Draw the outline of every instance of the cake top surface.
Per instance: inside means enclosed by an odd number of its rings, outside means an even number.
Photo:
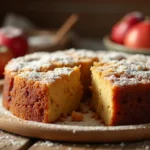
[[[68,49],[70,50],[51,52],[53,53],[45,52],[38,52],[26,55],[22,57],[20,57],[13,59],[6,65],[5,70],[14,71],[14,72],[23,71],[39,71],[37,72],[52,70],[57,67],[70,66],[70,67],[74,66],[78,63],[85,61],[91,61],[98,60],[98,59],[103,62],[117,62],[123,60],[128,60],[132,62],[137,62],[135,61],[146,63],[150,63],[150,56],[138,55],[133,55],[120,52],[116,52],[98,51],[96,52],[89,50],[82,49],[78,50],[72,49]]]
[[[28,71],[19,73],[17,76],[23,78],[30,80],[37,81],[44,83],[51,83],[60,78],[62,78],[62,76],[67,75],[67,76],[71,74],[75,69],[76,67],[74,68],[64,67],[62,68],[57,68],[52,71],[42,72],[30,71],[32,72]]]
[[[115,61],[113,60],[118,61],[125,59],[129,59],[127,58],[133,55],[131,55],[126,53],[120,52],[114,52],[102,51],[104,52],[99,51],[98,53],[100,61],[108,62],[109,61]]]
[[[132,56],[128,57],[128,61],[129,60],[133,62],[141,62],[150,64],[150,56],[146,56],[141,54],[138,54],[134,55],[130,55]]]
[[[36,70],[38,71],[42,65],[49,65],[47,66],[52,65],[48,62],[49,54],[50,53],[44,52],[39,52],[37,53],[29,54],[22,57],[15,58],[10,61],[9,62],[6,66],[5,68],[8,70],[13,71],[17,71],[22,69],[25,70]]]
[[[66,50],[65,53],[70,55],[76,58],[76,59],[89,58],[97,58],[97,56],[96,52],[92,51],[93,50],[89,50],[83,49],[77,50],[73,48],[72,49]]]
[[[101,51],[96,52],[98,53],[99,59],[101,62],[106,62],[115,61],[128,60],[132,62],[139,61],[137,62],[150,63],[150,56],[146,56],[141,54],[136,54],[132,55],[134,54],[129,54],[121,52],[115,52]]]
[[[128,85],[141,84],[150,83],[150,63],[146,63],[133,61],[127,60],[120,60],[122,61],[115,62],[111,62],[105,65],[99,66],[98,65],[94,67],[95,70],[99,72],[102,72],[102,74],[107,80],[111,80],[114,85],[123,86]]]
[[[58,51],[50,53],[46,52],[38,52],[31,54],[25,55],[27,56],[20,57],[13,59],[6,65],[5,69],[10,71],[14,71],[15,72],[20,70],[20,71],[25,70],[32,71],[30,70],[37,71],[41,71],[41,67],[42,68],[49,70],[50,67],[55,66],[59,67],[61,65],[71,65],[71,66],[76,64],[80,59],[91,58],[95,58],[97,57],[95,53],[89,50],[81,50],[69,49],[71,50],[62,51]]]

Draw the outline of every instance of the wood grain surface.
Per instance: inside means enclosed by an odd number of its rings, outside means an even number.
[[[116,150],[130,150],[134,149],[139,150],[149,150],[150,148],[150,141],[148,140],[146,141],[125,143],[123,142],[114,144],[114,143],[109,144],[105,143],[97,143],[93,144],[85,143],[81,144],[77,143],[69,143],[55,142],[36,139],[27,138],[12,134],[7,132],[1,131],[0,132],[0,150],[39,150],[78,150]]]
[[[19,136],[9,133],[5,132],[1,130],[0,133],[0,150],[18,150],[22,149],[23,150],[28,148],[31,142],[32,141],[28,138],[23,137]]]
[[[39,141],[37,142],[30,147],[29,150],[57,150],[55,149],[64,150],[127,150],[131,149],[142,150],[146,150],[150,149],[150,141],[145,141],[133,143],[123,143],[123,142],[115,144],[106,144],[108,143],[102,144],[104,143],[98,144],[79,144],[75,143],[77,144],[71,143],[56,143],[49,141]]]

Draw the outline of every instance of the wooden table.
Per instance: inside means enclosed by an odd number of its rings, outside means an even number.
[[[24,150],[28,149],[31,150],[58,150],[56,149],[63,150],[103,150],[114,149],[121,150],[125,149],[127,150],[131,149],[142,150],[146,150],[150,149],[150,140],[148,141],[144,141],[129,143],[125,143],[123,142],[115,144],[99,143],[92,144],[86,143],[82,144],[76,143],[69,143],[55,142],[42,140],[38,139],[34,139],[25,137],[23,137],[6,132],[2,131],[0,131],[0,150]]]

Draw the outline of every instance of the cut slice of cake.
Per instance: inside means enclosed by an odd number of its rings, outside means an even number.
[[[40,53],[35,53],[26,55],[22,57],[15,58],[9,61],[5,68],[4,74],[5,76],[4,80],[3,97],[3,106],[7,109],[9,109],[11,102],[11,97],[10,93],[13,87],[14,79],[14,78],[19,72],[28,71],[35,71],[39,72],[46,71],[50,70],[54,68],[52,64],[50,64],[48,59],[49,57],[49,53],[47,52],[38,52]]]
[[[10,111],[15,115],[23,119],[49,123],[47,122],[55,122],[60,116],[64,114],[68,114],[75,110],[79,108],[80,101],[83,93],[82,88],[82,86],[80,82],[80,71],[78,67],[71,68],[67,67],[63,67],[65,68],[57,68],[52,71],[44,72],[37,72],[33,71],[27,72],[29,71],[19,73],[19,74],[14,77],[14,83],[13,88],[10,94],[11,94],[11,100]]]
[[[21,72],[31,71],[42,72],[46,72],[50,70],[54,70],[56,68],[66,67],[70,67],[79,66],[80,68],[81,74],[80,79],[81,77],[81,82],[83,86],[83,91],[86,96],[89,92],[89,88],[91,81],[91,77],[90,68],[93,64],[93,62],[98,61],[98,57],[97,56],[93,51],[85,50],[81,50],[69,49],[71,50],[61,51],[57,51],[52,53],[44,52],[38,52],[26,55],[22,57],[20,57],[13,59],[6,65],[4,74],[5,74],[4,84],[3,97],[3,106],[7,109],[9,110],[11,103],[11,97],[10,93],[13,87],[15,75]]]
[[[146,63],[138,62],[134,62],[127,60],[123,60],[116,62],[100,63],[94,64],[96,65],[91,68],[92,74],[92,91],[93,95],[91,103],[92,108],[99,114],[104,121],[106,125],[126,125],[146,123],[150,123],[150,69],[150,65]]]

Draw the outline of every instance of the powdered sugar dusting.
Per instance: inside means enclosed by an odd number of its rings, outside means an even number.
[[[94,67],[97,71],[102,72],[104,75],[105,79],[110,80],[116,85],[124,86],[125,85],[129,85],[140,84],[150,83],[150,65],[147,63],[140,62],[136,62],[128,60],[120,60],[122,61],[115,62],[111,62],[105,63],[108,65],[105,65]]]
[[[66,66],[72,66],[76,65],[77,62],[82,58],[82,59],[87,58],[95,58],[97,57],[95,53],[91,51],[87,50],[76,50],[70,49],[72,50],[61,51],[57,51],[52,53],[44,52],[38,52],[31,54],[25,55],[27,56],[20,57],[13,59],[6,65],[5,70],[13,71],[17,72],[18,71],[22,71],[26,70],[31,71],[31,70],[38,71],[43,71],[43,67],[45,71],[51,70],[50,69],[51,66],[58,67],[61,65]]]
[[[24,78],[31,80],[38,81],[44,83],[49,83],[53,82],[58,79],[65,75],[69,76],[74,70],[73,68],[65,67],[61,68],[57,68],[52,71],[44,72],[37,72],[33,71],[29,72],[30,71],[22,72],[16,76]]]
[[[50,54],[50,61],[55,64],[56,63],[63,65],[71,65],[75,64],[75,58],[73,58],[73,57],[68,55],[63,51],[57,51]]]
[[[100,61],[104,61],[105,62],[117,60],[118,61],[125,59],[127,59],[131,56],[133,55],[121,52],[113,52],[101,51],[103,52],[99,51],[97,53],[99,57]]]
[[[94,51],[85,49],[79,49],[77,50],[73,48],[69,50],[64,51],[66,52],[65,53],[78,59],[87,58],[97,58],[97,55]]]
[[[102,51],[94,52],[90,50],[86,50],[82,49],[78,50],[72,49],[68,49],[70,50],[62,51],[58,51],[50,53],[46,52],[38,52],[31,54],[25,55],[27,56],[20,57],[13,59],[6,65],[5,69],[11,71],[20,71],[27,70],[32,71],[30,70],[39,71],[43,71],[43,67],[45,71],[50,70],[51,66],[58,67],[60,66],[58,65],[69,66],[74,66],[75,64],[81,60],[85,60],[88,58],[95,60],[96,60],[99,58],[100,61],[108,62],[109,61],[119,61],[125,59],[132,61],[137,61],[150,63],[150,58],[149,56],[139,55],[140,54],[134,55],[118,52],[106,52]]]
[[[121,52],[114,52],[102,51],[98,51],[97,54],[99,58],[100,61],[103,62],[108,62],[113,61],[115,62],[123,60],[128,60],[132,62],[138,62],[149,63],[150,65],[150,56],[148,56],[140,54],[133,54],[135,55]]]
[[[40,68],[46,65],[47,67],[47,68],[52,65],[49,61],[50,53],[44,52],[39,52],[37,53],[29,54],[22,57],[20,57],[13,59],[6,65],[5,70],[14,71],[14,72],[26,70],[31,70],[40,71]]]

